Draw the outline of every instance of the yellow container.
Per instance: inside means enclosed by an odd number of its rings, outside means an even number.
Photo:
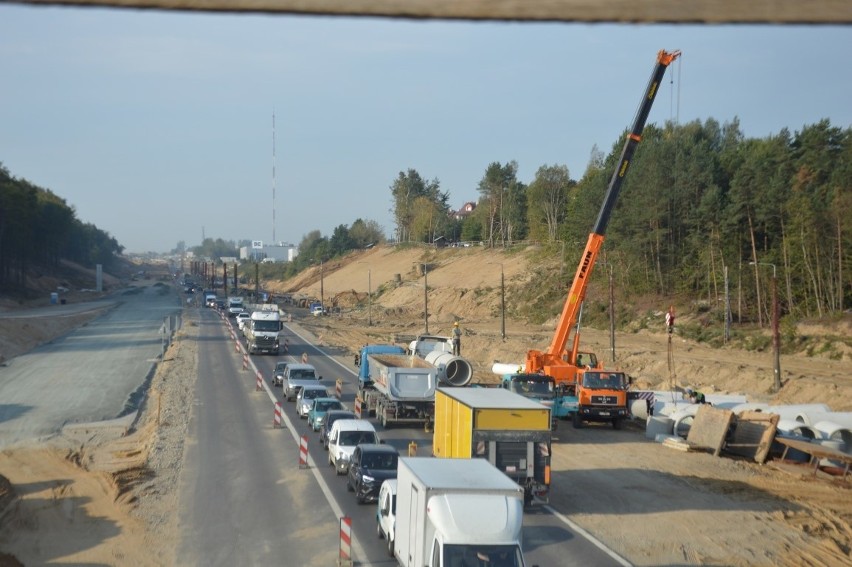
[[[453,458],[469,458],[475,455],[476,449],[473,445],[475,432],[488,431],[501,432],[550,431],[551,418],[549,409],[536,402],[504,389],[494,388],[437,388],[435,400],[435,425],[433,439],[433,453],[436,457]]]

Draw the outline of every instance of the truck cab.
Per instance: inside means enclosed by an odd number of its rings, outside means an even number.
[[[627,391],[630,385],[630,378],[623,372],[618,372],[599,370],[587,370],[578,374],[576,386],[569,387],[567,400],[575,399],[577,406],[577,411],[571,415],[574,428],[581,428],[583,421],[611,422],[614,429],[620,429],[623,419],[629,418],[629,412],[627,404]]]
[[[282,324],[278,310],[262,310],[252,312],[249,324],[244,326],[244,333],[248,352],[251,354],[259,353],[278,354],[280,346],[279,337]]]
[[[393,554],[402,567],[460,567],[466,565],[496,567],[503,565],[514,567],[525,567],[521,546],[521,537],[523,518],[523,490],[504,474],[482,459],[463,459],[403,458],[399,459],[397,482],[397,507],[406,512],[395,516],[393,535]]]
[[[239,314],[243,312],[244,308],[244,301],[242,297],[229,297],[228,302],[228,317],[235,317]]]

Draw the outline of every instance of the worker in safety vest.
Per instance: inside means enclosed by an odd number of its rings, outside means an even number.
[[[686,388],[685,392],[685,396],[691,403],[704,404],[706,403],[706,399],[704,394],[699,391],[696,391],[691,388]]]

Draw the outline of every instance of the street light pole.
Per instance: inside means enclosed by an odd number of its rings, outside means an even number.
[[[780,310],[777,291],[777,274],[776,265],[772,263],[758,262],[749,262],[750,265],[758,265],[771,266],[773,271],[772,280],[772,288],[771,292],[772,298],[772,320],[774,372],[774,391],[778,392],[781,388],[780,351],[780,325],[779,321],[780,315]]]
[[[325,314],[324,293],[324,268],[323,261],[324,260],[320,259],[321,277],[321,307],[323,311],[323,314]]]
[[[424,319],[425,333],[428,334],[429,333],[428,324],[428,266],[425,262],[423,265],[424,273]]]

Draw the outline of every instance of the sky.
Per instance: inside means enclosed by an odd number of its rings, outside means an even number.
[[[363,18],[217,14],[5,5],[0,5],[0,163],[15,177],[52,191],[76,209],[77,217],[113,235],[127,252],[167,252],[183,241],[188,247],[200,244],[203,237],[298,244],[311,230],[330,237],[335,227],[360,219],[376,221],[389,236],[394,232],[390,186],[400,173],[414,168],[425,180],[438,180],[453,209],[478,198],[477,187],[490,163],[517,161],[519,181],[530,183],[541,165],[566,165],[573,180],[582,178],[594,146],[608,154],[631,123],[660,49],[683,51],[668,72],[647,123],[738,120],[745,136],[762,138],[786,128],[794,132],[825,118],[842,129],[852,126],[852,28],[840,26],[721,26],[415,21]]]

